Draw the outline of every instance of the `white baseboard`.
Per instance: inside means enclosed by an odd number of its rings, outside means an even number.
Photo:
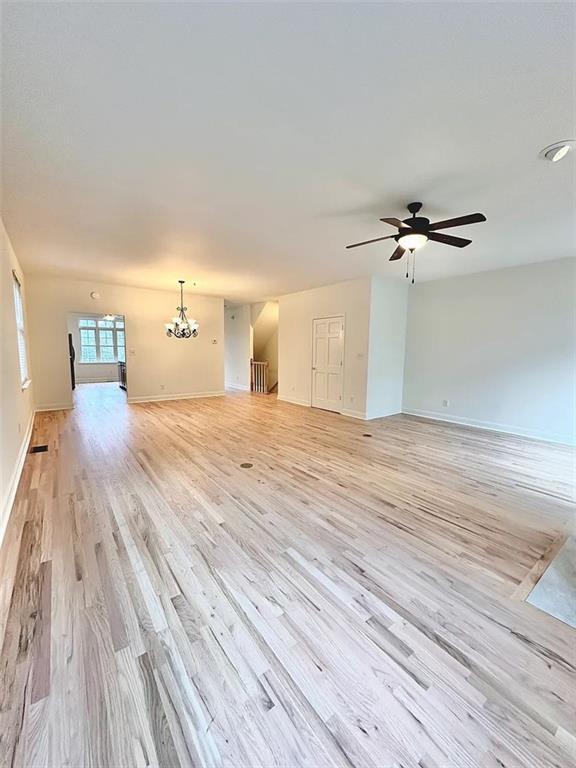
[[[24,437],[21,444],[16,463],[3,500],[2,501],[0,524],[0,545],[2,543],[14,501],[28,450],[32,433],[35,411],[32,411],[29,420]]]
[[[377,419],[381,419],[400,414],[404,411],[400,409],[384,413],[380,413],[367,415],[365,417],[366,420],[371,421]]]
[[[243,391],[250,391],[250,386],[248,385],[239,384],[235,383],[225,383],[225,389],[229,389]]]
[[[61,410],[70,410],[74,407],[72,402],[67,402],[69,403],[64,403],[43,405],[36,407],[35,412],[41,412]]]
[[[109,377],[100,377],[80,378],[76,378],[76,384],[99,383],[111,383],[118,382],[118,378],[113,378]]]
[[[556,443],[572,445],[576,444],[576,440],[566,439],[566,436],[535,430],[528,430],[517,426],[488,421],[484,421],[465,417],[451,416],[437,412],[418,409],[411,409],[403,408],[402,413],[444,422],[451,423],[474,428],[487,430]]]
[[[340,411],[325,411],[328,413],[332,413],[362,420],[366,420],[366,416],[364,412],[354,410],[344,409]],[[279,394],[277,398],[280,401],[287,402],[291,404],[307,407],[312,407],[310,402],[308,401]]]
[[[343,409],[340,413],[344,416],[362,420],[369,420],[365,413],[360,411],[347,409]]]
[[[192,393],[169,395],[152,395],[140,397],[128,397],[127,402],[131,404],[136,403],[156,402],[167,401],[182,400],[222,396],[226,393],[223,391],[211,391],[207,392]]]
[[[311,403],[309,401],[305,401],[297,398],[288,397],[283,395],[278,394],[277,400],[290,403],[291,404],[307,407],[311,407]]]

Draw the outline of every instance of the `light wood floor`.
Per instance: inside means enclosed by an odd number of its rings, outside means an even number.
[[[522,601],[548,558],[559,547],[570,513],[570,458],[562,447],[400,416],[367,423],[251,395],[127,406],[117,390],[97,385],[80,387],[76,411],[38,414],[32,443],[47,443],[50,451],[28,456],[1,555],[0,630],[1,635],[0,750],[2,765],[111,768],[139,766],[363,768],[471,768],[573,766],[576,753],[576,631]]]

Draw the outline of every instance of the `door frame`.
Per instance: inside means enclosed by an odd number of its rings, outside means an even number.
[[[343,327],[342,360],[341,371],[340,394],[340,409],[337,411],[329,411],[329,412],[342,414],[344,398],[344,383],[345,361],[346,339],[346,316],[344,312],[330,314],[311,318],[311,342],[310,377],[311,390],[310,391],[310,407],[313,407],[314,381],[313,373],[314,351],[314,323],[319,320],[341,319]],[[326,410],[324,409],[318,408],[318,410]]]
[[[84,316],[101,318],[107,314],[113,315],[124,318],[124,337],[126,376],[126,388],[118,387],[123,390],[126,397],[126,402],[128,402],[128,366],[127,357],[129,356],[127,338],[128,334],[127,323],[127,317],[125,313],[111,312],[95,312],[93,308],[83,311],[71,310],[67,310],[65,314],[65,324],[67,336],[69,334],[69,320],[71,315],[77,319]],[[76,353],[76,358],[75,363],[78,363],[80,352],[80,342]],[[71,394],[73,395],[74,391],[71,387]],[[74,400],[73,396],[73,407],[75,407]],[[115,383],[115,380],[109,383]],[[77,379],[75,384],[78,384]]]
[[[73,342],[73,336],[72,332],[68,331],[69,364],[71,385],[72,393],[76,388],[76,351]]]

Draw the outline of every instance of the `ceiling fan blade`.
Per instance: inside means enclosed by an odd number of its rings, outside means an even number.
[[[391,217],[389,218],[381,218],[380,221],[390,224],[395,227],[399,229],[402,228],[406,228],[409,226],[397,218]]]
[[[429,232],[428,235],[429,240],[461,248],[465,247],[471,243],[472,241],[468,239],[447,235],[441,233]]]
[[[401,259],[405,252],[405,249],[401,246],[399,245],[396,249],[392,255],[389,260],[393,261]]]
[[[469,224],[478,223],[486,221],[486,217],[480,213],[476,213],[467,215],[429,224],[429,231],[466,225]]]
[[[347,249],[353,248],[380,241],[390,239],[396,238],[396,234],[388,236],[377,238],[353,244],[346,246]]]

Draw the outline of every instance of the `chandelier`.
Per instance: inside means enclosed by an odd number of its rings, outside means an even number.
[[[165,324],[166,332],[169,337],[173,336],[177,338],[183,338],[198,337],[199,324],[194,319],[188,320],[186,316],[187,307],[184,306],[183,297],[183,290],[184,280],[179,280],[181,293],[180,306],[176,307],[179,313],[171,322]]]

